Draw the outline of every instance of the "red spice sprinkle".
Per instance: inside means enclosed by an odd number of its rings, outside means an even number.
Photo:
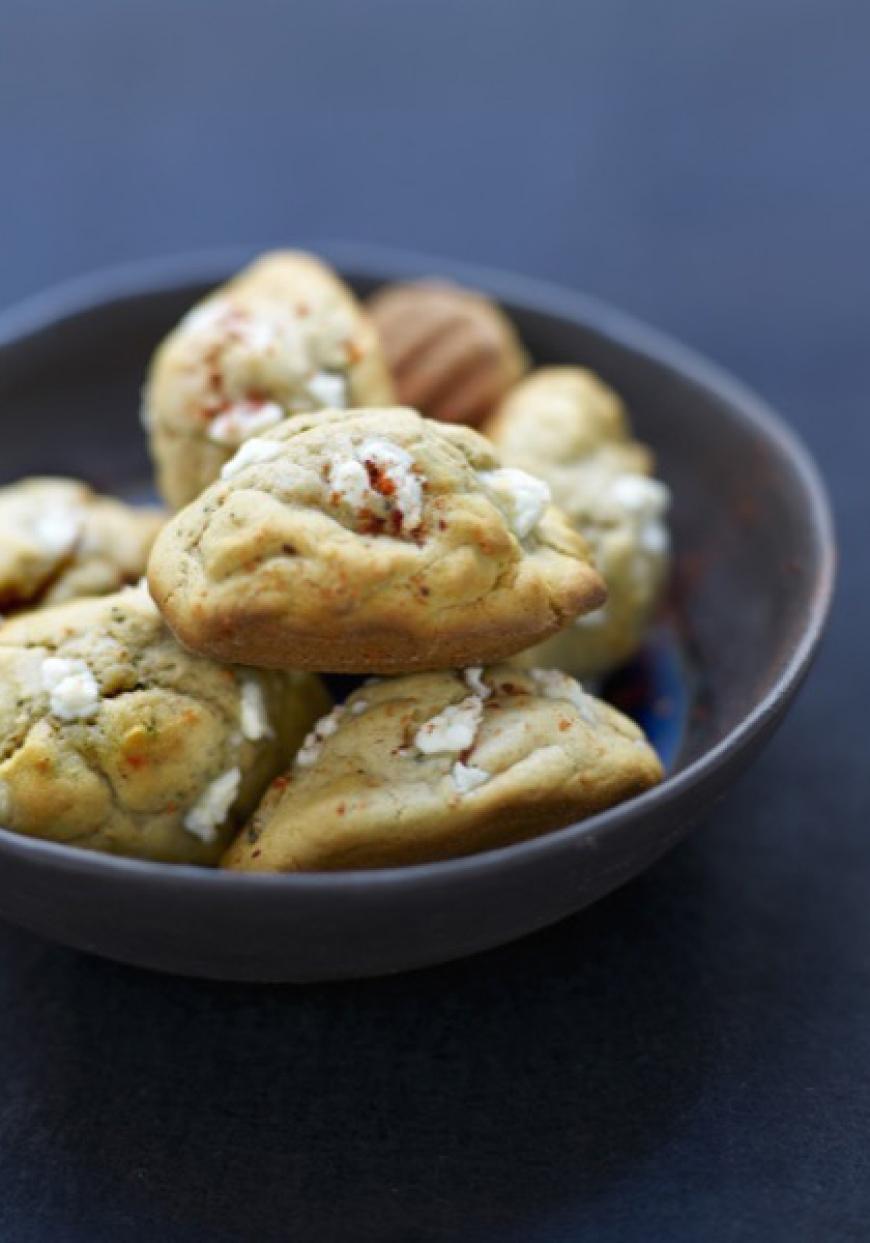
[[[148,758],[140,753],[134,753],[125,757],[125,761],[128,766],[134,769],[138,770],[144,767],[148,764]]]
[[[365,460],[363,464],[366,470],[371,488],[383,496],[393,496],[396,491],[396,484],[386,471],[376,463],[370,460]]]
[[[177,804],[174,802],[169,802],[164,809],[167,814],[174,814],[177,810]]]
[[[273,788],[280,789],[284,789],[290,782],[289,776],[277,776],[272,783]]]
[[[571,722],[566,719],[560,719],[558,726],[559,730],[563,732],[571,728]]]
[[[344,803],[340,803],[336,809],[337,816],[343,816],[346,811],[346,807]]]
[[[372,535],[382,534],[385,529],[385,519],[367,509],[359,511],[358,522],[360,533]]]

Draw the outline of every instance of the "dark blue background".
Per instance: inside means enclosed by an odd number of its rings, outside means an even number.
[[[817,453],[834,495],[843,559],[838,613],[815,675],[779,738],[702,831],[649,874],[589,912],[512,948],[409,978],[321,988],[228,987],[147,976],[0,929],[0,1237],[7,1243],[41,1240],[517,1240],[817,1240],[870,1238],[870,838],[868,831],[867,523],[870,161],[870,7],[862,0],[256,0],[231,5],[208,0],[6,0],[0,6],[0,304],[102,263],[219,244],[340,237],[393,243],[547,276],[601,295],[671,330],[734,369],[780,407]]]

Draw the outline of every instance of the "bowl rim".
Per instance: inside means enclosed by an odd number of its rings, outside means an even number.
[[[390,868],[311,873],[247,873],[110,855],[0,829],[0,856],[79,874],[165,886],[172,882],[231,896],[240,890],[314,892],[383,889],[424,881],[470,882],[492,868],[519,869],[550,852],[572,851],[584,840],[619,831],[627,822],[675,805],[694,787],[703,785],[750,747],[753,740],[774,722],[801,684],[820,642],[831,606],[836,568],[834,523],[826,489],[810,451],[762,397],[723,368],[666,333],[597,298],[548,281],[470,263],[373,244],[328,240],[299,240],[292,248],[309,250],[325,258],[347,276],[388,281],[435,275],[483,290],[500,301],[518,304],[533,312],[578,321],[634,353],[666,367],[722,398],[734,416],[771,444],[799,484],[816,543],[816,569],[800,634],[770,687],[721,740],[661,784],[624,803],[530,840],[459,858]],[[0,349],[11,348],[66,321],[119,302],[165,292],[184,284],[217,284],[256,255],[279,246],[235,246],[151,257],[101,268],[57,284],[0,310]]]

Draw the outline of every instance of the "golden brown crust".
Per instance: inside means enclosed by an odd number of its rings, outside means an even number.
[[[82,482],[64,478],[34,477],[0,488],[0,609],[5,615],[84,596],[108,594],[136,581],[144,574],[150,548],[167,515],[155,507],[136,508],[110,497],[99,495]]]
[[[384,353],[393,378],[398,401],[438,420],[479,425],[527,368],[528,361],[514,327],[496,304],[484,296],[445,281],[423,280],[385,286],[369,299],[368,306],[381,340]]]
[[[489,669],[418,674],[362,687],[315,728],[289,773],[273,782],[250,824],[238,835],[222,861],[224,867],[253,871],[329,870],[412,864],[464,855],[533,837],[583,818],[644,791],[662,779],[661,765],[639,729],[612,707],[584,693],[573,680],[551,671],[531,673],[504,666]]]
[[[20,833],[107,852],[173,862],[214,863],[232,833],[256,804],[265,786],[297,748],[309,726],[330,701],[318,679],[308,675],[225,668],[184,651],[169,634],[144,589],[131,588],[113,596],[79,601],[22,615],[0,627],[0,824]]]
[[[270,667],[294,667],[336,672],[390,673],[500,659],[549,634],[604,601],[602,582],[589,564],[585,544],[556,509],[546,504],[546,492],[536,480],[520,480],[529,494],[509,492],[500,500],[491,489],[504,483],[499,462],[485,440],[468,428],[434,423],[407,409],[385,409],[298,416],[247,445],[228,469],[233,475],[213,486],[169,523],[156,543],[149,566],[150,589],[172,629],[187,646],[220,659]],[[262,460],[236,468],[251,453]],[[517,513],[504,508],[518,500]]]
[[[149,429],[159,488],[175,509],[187,503],[218,477],[220,470],[244,438],[271,419],[337,404],[356,406],[391,401],[392,387],[373,325],[350,290],[327,264],[303,252],[284,251],[264,255],[197,305],[165,339],[152,360],[143,401],[143,419]]]
[[[621,664],[638,649],[664,588],[669,560],[669,538],[665,520],[669,499],[666,487],[650,477],[654,461],[648,448],[632,438],[627,413],[618,395],[591,372],[575,367],[548,367],[535,372],[513,390],[485,429],[508,464],[537,472],[549,485],[554,499],[589,544],[596,564],[608,585],[607,605],[516,658],[523,664],[561,667],[581,676],[599,675]]]

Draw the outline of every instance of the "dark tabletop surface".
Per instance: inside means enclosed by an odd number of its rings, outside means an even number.
[[[515,946],[416,976],[327,988],[225,986],[152,976],[49,945],[11,927],[0,928],[0,1240],[516,1241],[870,1239],[870,895],[867,522],[870,165],[868,149],[870,6],[838,0],[248,0],[235,6],[207,0],[4,0],[0,5],[0,304],[106,262],[221,244],[340,237],[393,243],[550,277],[605,297],[672,331],[732,368],[778,405],[815,451],[834,494],[843,562],[830,636],[809,684],[775,743],[699,832],[647,875],[588,912]]]

